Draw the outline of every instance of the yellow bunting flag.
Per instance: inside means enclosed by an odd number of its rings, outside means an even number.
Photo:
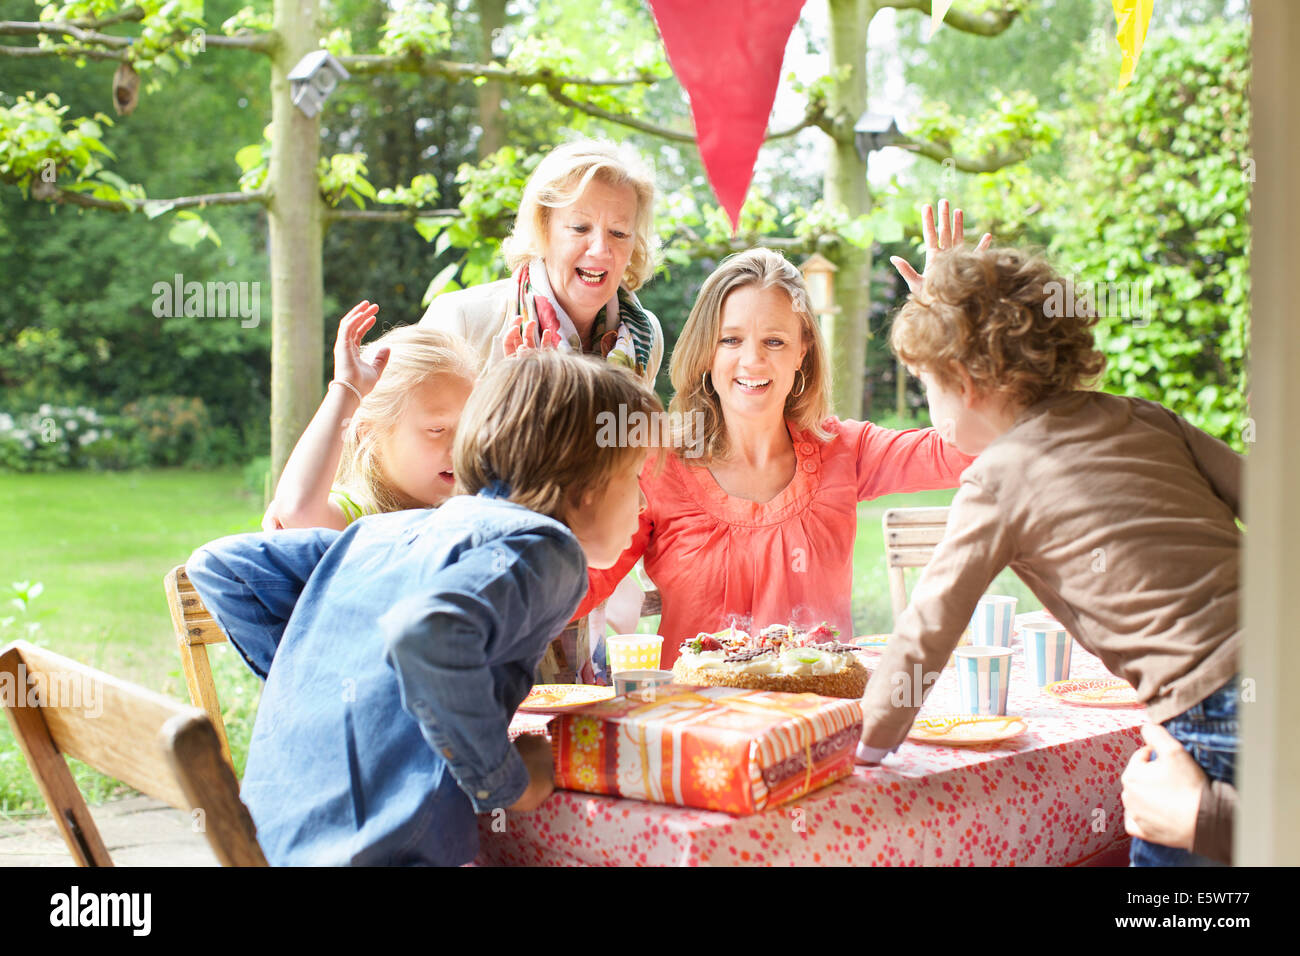
[[[930,37],[933,37],[939,28],[954,0],[932,0],[931,7],[931,24]]]
[[[1121,49],[1123,56],[1118,84],[1118,89],[1124,89],[1132,80],[1144,43],[1152,13],[1154,0],[1111,0],[1117,23],[1116,39]]]

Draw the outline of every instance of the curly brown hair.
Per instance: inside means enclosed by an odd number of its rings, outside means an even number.
[[[1105,368],[1105,358],[1094,346],[1093,329],[1098,319],[1086,301],[1077,301],[1072,283],[1060,276],[1042,256],[1011,248],[968,249],[958,248],[939,253],[931,263],[921,292],[910,297],[896,317],[889,337],[892,349],[907,366],[928,370],[944,387],[959,391],[962,381],[956,369],[964,367],[979,392],[1004,394],[1012,401],[1028,406],[1059,392],[1093,387]]]

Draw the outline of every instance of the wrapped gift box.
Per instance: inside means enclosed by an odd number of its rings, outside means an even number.
[[[668,684],[560,714],[550,725],[557,787],[741,814],[752,813],[792,800],[850,774],[863,720],[859,701],[721,687],[696,687]]]

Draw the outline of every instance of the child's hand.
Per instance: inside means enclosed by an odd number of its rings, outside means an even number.
[[[1202,788],[1206,778],[1202,770],[1174,737],[1161,726],[1147,723],[1141,731],[1147,744],[1134,754],[1121,778],[1123,789],[1121,797],[1125,810],[1125,826],[1128,834],[1161,845],[1192,850]],[[1157,759],[1151,760],[1153,751]]]
[[[363,300],[344,316],[340,322],[334,349],[334,379],[353,385],[363,397],[370,392],[378,381],[388,361],[390,352],[386,346],[376,353],[373,362],[365,362],[360,355],[360,341],[374,324],[379,306]]]
[[[933,207],[929,204],[923,205],[922,216],[923,233],[926,244],[925,272],[928,273],[933,257],[939,252],[962,245],[964,240],[963,210],[956,209],[950,224],[949,203],[945,198],[939,201],[940,226],[936,233]],[[902,257],[894,256],[891,261],[907,283],[911,292],[916,294],[923,286],[924,274],[917,274],[914,268]],[[991,234],[985,232],[977,245],[977,250],[988,248],[992,239]]]
[[[544,736],[533,734],[526,734],[519,737],[514,744],[524,762],[529,774],[530,782],[523,795],[507,809],[512,811],[527,812],[539,807],[554,791],[554,771],[550,741]]]

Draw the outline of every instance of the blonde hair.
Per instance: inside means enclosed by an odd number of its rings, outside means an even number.
[[[797,396],[792,389],[785,402],[785,417],[824,442],[831,434],[822,426],[830,414],[828,395],[830,388],[830,371],[820,330],[811,312],[807,290],[800,271],[778,252],[763,248],[754,248],[725,258],[705,281],[671,356],[670,375],[675,392],[669,408],[689,421],[694,413],[702,414],[703,463],[726,456],[728,449],[725,421],[716,391],[705,390],[704,375],[711,370],[720,338],[721,315],[726,298],[737,289],[750,286],[779,289],[789,297],[793,312],[800,321],[802,344],[808,347],[800,368],[804,387]]]
[[[1092,330],[1098,319],[1084,301],[1075,302],[1074,287],[1039,256],[1012,248],[994,248],[981,251],[959,248],[941,253],[929,266],[921,296],[911,295],[894,320],[889,344],[905,364],[926,369],[945,387],[958,391],[963,384],[956,367],[966,368],[978,392],[1000,392],[1027,406],[1056,393],[1092,385],[1105,369],[1105,358],[1095,347]],[[1049,308],[1049,303],[1062,304],[1067,296],[1072,308]]]
[[[602,141],[584,139],[557,147],[540,162],[526,184],[512,231],[502,246],[508,268],[513,272],[534,257],[545,257],[548,250],[547,241],[551,210],[572,205],[594,179],[615,187],[627,186],[633,189],[638,204],[634,233],[634,248],[621,281],[632,292],[650,279],[655,270],[658,244],[653,215],[655,188],[653,172],[633,152]]]
[[[561,521],[583,491],[602,488],[621,467],[625,467],[645,446],[599,440],[602,417],[626,415],[631,420],[663,410],[659,398],[630,371],[593,357],[530,349],[489,369],[472,394],[463,412],[453,453],[456,494],[474,494],[498,480],[506,485],[508,500]]]
[[[413,391],[434,375],[453,375],[474,383],[481,363],[478,356],[462,338],[453,334],[419,325],[397,327],[364,347],[361,351],[363,360],[372,361],[378,348],[389,347],[390,356],[382,374],[374,388],[362,401],[345,429],[342,454],[334,485],[344,489],[369,510],[384,512],[400,510],[410,506],[386,474],[379,450],[408,410]]]

